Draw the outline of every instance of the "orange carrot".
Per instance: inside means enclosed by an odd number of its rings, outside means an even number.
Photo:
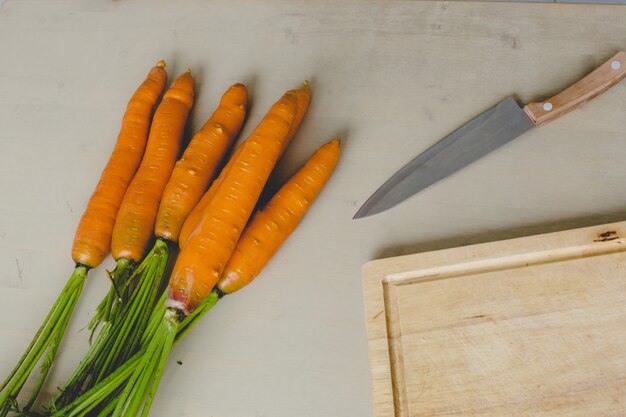
[[[187,244],[180,253],[171,275],[168,293],[169,306],[177,308],[187,314],[208,294],[218,280],[227,260],[230,256],[265,184],[282,151],[284,142],[288,137],[296,113],[297,105],[295,93],[291,91],[285,94],[270,110],[251,135],[241,146],[241,150],[235,157],[229,168],[222,172],[217,180],[219,185],[212,200],[203,213],[200,222],[190,236]]]
[[[219,186],[218,182],[214,182],[189,215],[182,228],[179,239],[179,244],[181,248],[186,244],[192,231],[196,228],[205,209],[212,199]],[[282,144],[281,156],[285,150],[297,131],[308,109],[310,101],[310,91],[308,82],[305,80],[303,88],[289,91],[296,97],[297,107],[293,123],[286,139]],[[240,151],[240,146],[234,153],[224,170],[228,170]]]
[[[163,91],[167,76],[164,61],[160,61],[151,71],[146,79],[133,95],[124,114],[121,129],[114,149],[83,215],[75,234],[72,251],[73,262],[92,268],[98,266],[110,251],[112,231],[119,208],[127,188],[138,167],[145,149],[152,113],[158,99]]]
[[[211,292],[193,312],[186,317],[178,328],[176,340],[182,338],[217,302],[221,297],[239,290],[253,281],[282,244],[295,229],[332,174],[340,156],[340,141],[336,139],[319,148],[299,171],[291,177],[271,199],[262,210],[257,212],[245,228],[217,284]]]
[[[164,192],[157,216],[155,231],[157,237],[176,242],[180,234],[181,229],[186,218],[200,199],[214,175],[224,155],[231,145],[242,126],[246,112],[247,90],[243,84],[235,84],[229,88],[222,98],[218,107],[200,131],[194,135],[180,160],[176,164],[171,177]]]
[[[288,138],[297,110],[296,94],[291,90],[275,103],[247,140],[241,145],[241,149],[216,181],[220,184],[212,200],[207,206],[198,225],[179,255],[170,278],[166,300],[155,308],[157,327],[149,340],[138,366],[133,372],[132,380],[128,382],[122,392],[107,401],[115,405],[112,416],[134,416],[143,408],[142,415],[147,415],[155,395],[168,357],[175,340],[178,327],[203,299],[211,292],[235,246],[265,184],[282,151],[284,142]],[[167,307],[163,310],[158,306]]]
[[[330,177],[336,165],[340,155],[340,141],[336,139],[319,148],[301,169],[272,197],[263,210],[257,212],[244,231],[216,286],[222,293],[227,294],[233,293],[248,284],[253,280],[272,257],[279,247],[295,229],[305,213]]]
[[[293,90],[296,96],[297,104],[297,110],[295,116],[294,122],[288,136],[287,140],[284,142],[282,151],[284,152],[298,130],[308,109],[310,102],[311,98],[309,82],[306,79],[303,83],[303,88]]]
[[[159,61],[129,101],[115,147],[81,219],[75,235],[72,251],[72,257],[76,265],[73,273],[38,331],[16,366],[0,387],[0,416],[5,416],[14,405],[17,397],[37,363],[44,356],[40,375],[29,399],[22,409],[26,415],[40,392],[82,290],[89,269],[98,266],[110,251],[111,238],[115,220],[123,197],[144,153],[153,109],[164,88],[167,76],[164,61]]]
[[[153,310],[147,327],[141,337],[141,351],[129,359],[107,378],[110,383],[100,384],[63,410],[70,412],[85,410],[98,406],[114,417],[148,415],[172,346],[189,331],[200,318],[214,306],[223,295],[236,291],[251,281],[295,228],[334,170],[340,154],[340,140],[334,140],[318,149],[305,165],[280,189],[263,210],[256,215],[241,234],[241,228],[247,221],[265,184],[280,154],[297,112],[297,103],[294,92],[288,92],[272,108],[250,136],[233,156],[214,184],[218,184],[213,198],[207,206],[199,224],[182,250],[172,273],[166,297],[162,297]]]
[[[182,138],[186,121],[193,102],[194,86],[190,70],[179,76],[168,90],[156,111],[151,128],[145,155],[138,170],[125,195],[116,220],[112,240],[112,254],[115,260],[125,259],[138,262],[142,259],[153,232],[160,200],[179,153]]]
[[[245,229],[217,285],[203,300],[194,311],[184,317],[185,313],[175,308],[167,308],[164,296],[155,306],[150,319],[150,324],[142,336],[143,351],[129,359],[108,378],[111,383],[99,385],[63,410],[72,415],[82,410],[91,409],[99,405],[113,417],[137,415],[142,408],[142,416],[147,416],[155,394],[171,347],[177,342],[226,294],[236,291],[251,281],[294,229],[330,177],[337,163],[340,153],[340,140],[333,140],[317,150],[307,162],[274,196],[262,211],[257,213]],[[106,397],[121,386],[126,386],[121,393]]]
[[[170,252],[170,242],[176,242],[183,223],[187,215],[206,189],[221,161],[242,126],[246,111],[247,89],[240,83],[230,87],[223,96],[218,107],[202,128],[195,134],[174,168],[163,193],[156,219],[155,234],[157,238],[152,249],[135,270],[131,279],[136,285],[124,305],[124,313],[113,317],[98,335],[85,357],[51,405],[50,409],[60,409],[75,400],[81,392],[89,389],[108,376],[111,372],[139,349],[141,339],[154,305],[159,298],[163,287],[162,282]]]
[[[110,321],[120,310],[119,306],[125,304],[129,292],[128,283],[137,263],[144,257],[148,244],[152,237],[160,199],[178,156],[187,118],[193,102],[194,92],[194,84],[190,69],[175,80],[165,94],[154,115],[143,159],[124,196],[118,212],[112,234],[111,253],[116,262],[115,268],[109,275],[112,281],[112,287],[107,296],[103,299],[89,325],[93,333],[100,323]]]

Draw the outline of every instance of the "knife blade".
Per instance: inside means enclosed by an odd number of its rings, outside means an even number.
[[[365,217],[388,210],[431,185],[468,165],[533,128],[554,120],[597,96],[626,77],[626,52],[621,51],[578,82],[554,96],[542,102],[528,104],[522,108],[511,96],[494,107],[471,120],[419,155],[398,171],[381,186],[363,205],[355,214],[354,219]]]

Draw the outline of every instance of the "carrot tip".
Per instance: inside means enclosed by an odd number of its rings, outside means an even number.
[[[166,61],[164,60],[159,60],[156,65],[158,68],[165,69],[166,67]]]
[[[308,91],[310,88],[308,80],[304,80],[303,83],[304,89]]]
[[[188,68],[186,69],[186,73],[187,73],[191,74],[191,70],[192,69]]]

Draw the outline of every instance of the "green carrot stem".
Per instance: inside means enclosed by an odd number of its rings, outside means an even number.
[[[164,371],[169,354],[174,344],[177,333],[177,328],[179,324],[177,315],[168,309],[165,320],[166,320],[166,332],[165,342],[163,346],[156,370],[152,378],[150,389],[148,392],[146,401],[143,407],[141,417],[147,417],[155,396],[162,376]]]
[[[150,308],[148,300],[149,290],[149,285],[142,285],[146,280],[146,276],[142,276],[137,291],[136,303],[131,303],[124,315],[122,320],[114,327],[108,344],[108,348],[104,353],[104,361],[97,366],[98,370],[94,375],[96,381],[101,379],[106,375],[108,370],[115,361],[120,353],[119,347],[122,347],[136,321],[136,317],[139,312],[138,307],[143,306]],[[155,268],[151,265],[147,269],[147,273],[151,276],[150,272]]]
[[[141,346],[147,345],[152,338],[153,338],[157,331],[165,314],[166,308],[166,293],[162,294],[155,307],[151,315],[147,326],[143,336],[141,340]]]
[[[172,345],[178,343],[187,332],[216,304],[220,297],[216,291],[212,291],[198,307],[189,315],[179,322],[177,314],[172,310],[166,308],[166,294],[162,294],[152,311],[146,328],[142,336],[141,351],[135,354],[103,380],[99,382],[60,411],[50,417],[78,417],[86,410],[93,410],[98,406],[105,405],[98,413],[98,417],[108,416],[115,412],[114,416],[137,415],[145,398],[142,414],[146,415],[152,404]],[[72,414],[67,413],[68,408],[72,410]]]
[[[82,291],[83,285],[87,275],[87,268],[79,265],[76,268],[45,319],[43,323],[16,366],[2,385],[2,393],[0,397],[0,416],[4,417],[15,405],[17,397],[34,368],[43,355],[47,352],[42,368],[40,379],[36,384],[33,392],[28,402],[29,406],[33,403],[39,392],[47,375],[78,299]]]
[[[91,410],[109,395],[126,382],[130,375],[135,371],[137,364],[141,361],[144,351],[140,351],[116,370],[116,372],[110,375],[90,390],[83,394],[73,402],[53,412],[50,417],[73,417],[81,414],[86,410]]]
[[[131,356],[140,349],[140,338],[144,333],[158,296],[169,255],[169,248],[167,243],[161,240],[157,240],[152,250],[135,270],[132,275],[126,279],[126,283],[117,282],[117,289],[123,294],[127,293],[128,283],[136,282],[135,288],[113,307],[109,322],[105,323],[85,357],[57,397],[53,401],[51,408],[60,409],[75,400],[82,391],[86,391],[93,387],[106,377]],[[116,271],[123,276],[125,268],[131,268],[130,264],[118,263]]]
[[[110,289],[105,297],[96,309],[96,313],[89,323],[88,328],[91,332],[89,341],[91,342],[99,326],[104,323],[105,324],[110,321],[109,313],[112,308],[116,298],[115,292]],[[110,275],[110,270],[106,272]]]
[[[117,404],[117,399],[113,399],[115,400],[111,400],[98,414],[97,417],[106,417],[110,415],[113,411],[115,408]]]
[[[156,264],[152,272],[152,276],[146,276],[143,280],[147,288],[147,294],[146,301],[142,304],[136,307],[135,317],[133,320],[134,325],[131,331],[125,336],[124,344],[125,348],[120,350],[115,362],[106,372],[110,372],[117,366],[128,358],[131,354],[135,352],[138,346],[141,346],[141,339],[149,323],[152,312],[160,296],[161,292],[162,284],[169,255],[169,250],[166,243],[159,240],[156,244],[162,244],[163,248],[159,251],[160,255]]]
[[[162,325],[157,332],[146,348],[146,352],[142,355],[141,360],[119,397],[116,407],[113,413],[113,417],[118,417],[122,415],[134,415],[136,414],[143,396],[142,392],[138,392],[144,381],[149,381],[150,377],[158,359],[156,353],[161,350],[165,339],[165,333]]]
[[[169,256],[169,248],[167,242],[159,239],[155,243],[154,248],[146,259],[146,272],[141,276],[137,288],[130,298],[128,308],[116,328],[122,327],[113,344],[110,359],[104,365],[96,378],[96,382],[111,372],[121,363],[137,351],[140,345],[140,340],[147,326],[152,311],[158,299],[166,266]]]
[[[69,323],[71,316],[79,297],[79,293],[72,292],[68,303],[63,310],[63,313],[54,331],[54,336],[51,341],[50,345],[41,367],[41,373],[35,386],[27,403],[23,408],[23,411],[29,411],[41,390],[52,365],[52,363],[60,346],[61,341]]]
[[[38,330],[15,367],[3,382],[0,388],[0,392],[2,392],[6,386],[7,386],[18,371],[29,355],[32,350],[39,341],[41,334],[46,328],[58,306],[62,300],[63,291],[60,296],[56,300],[51,309],[48,313],[41,326]]]
[[[93,364],[97,360],[98,354],[102,351],[107,340],[106,335],[111,329],[111,323],[105,323],[97,337],[95,343],[91,345],[85,357],[82,359],[77,368],[73,373],[68,381],[63,387],[60,392],[52,401],[51,409],[59,409],[73,400],[81,390],[84,385],[86,380],[90,377]]]
[[[114,271],[106,271],[111,281],[111,286],[109,291],[96,309],[96,313],[88,325],[92,333],[92,338],[99,325],[112,321],[114,316],[119,313],[120,308],[124,305],[124,300],[127,296],[130,286],[132,277],[135,269],[135,265],[133,261],[126,259],[118,259]]]
[[[177,342],[188,333],[205,314],[215,306],[218,301],[219,301],[220,297],[217,291],[213,290],[209,294],[198,306],[195,310],[184,318],[180,325],[175,341]]]

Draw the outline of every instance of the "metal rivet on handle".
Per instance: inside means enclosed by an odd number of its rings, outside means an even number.
[[[547,102],[543,104],[543,110],[546,111],[551,111],[553,107],[553,105],[549,102]]]
[[[615,70],[617,70],[621,68],[621,63],[617,60],[611,62],[611,68]]]

